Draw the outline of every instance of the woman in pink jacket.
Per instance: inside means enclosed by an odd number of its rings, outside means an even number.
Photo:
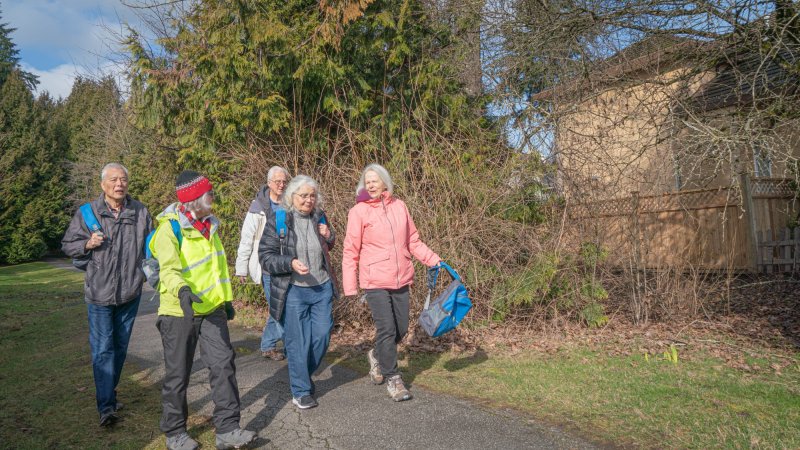
[[[342,270],[344,295],[353,296],[358,295],[358,287],[363,289],[376,327],[375,346],[368,353],[371,380],[377,385],[386,380],[389,394],[394,401],[410,400],[411,395],[403,383],[397,364],[397,344],[401,342],[408,330],[409,316],[409,287],[413,281],[414,272],[411,255],[429,267],[438,265],[441,258],[421,241],[417,230],[404,202],[392,196],[393,186],[390,176],[383,166],[371,163],[363,170],[357,189],[356,205],[349,210],[346,234],[344,242]]]

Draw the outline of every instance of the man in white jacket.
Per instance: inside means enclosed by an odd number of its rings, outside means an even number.
[[[274,166],[269,169],[267,176],[267,185],[261,187],[252,202],[244,220],[235,267],[235,274],[241,283],[246,283],[248,274],[255,283],[262,283],[269,311],[270,294],[270,277],[268,273],[263,273],[258,258],[258,246],[267,220],[279,208],[284,191],[291,178],[287,170],[279,166]],[[267,320],[262,335],[260,349],[263,357],[278,361],[285,359],[283,351],[277,349],[277,342],[283,339],[283,327],[270,316]]]

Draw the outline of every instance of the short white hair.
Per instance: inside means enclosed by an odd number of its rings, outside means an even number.
[[[121,164],[112,162],[107,164],[102,168],[101,173],[101,181],[103,181],[104,180],[109,169],[117,169],[122,170],[125,174],[126,177],[129,177],[128,169]]]
[[[323,199],[321,195],[318,183],[311,177],[304,175],[298,175],[292,179],[287,186],[283,196],[282,202],[286,210],[290,211],[294,210],[292,198],[295,193],[302,187],[306,185],[312,187],[315,191],[316,202],[313,210],[318,211],[322,209]]]
[[[375,173],[381,180],[385,185],[387,190],[391,195],[393,192],[393,183],[391,177],[386,169],[378,163],[373,163],[366,166],[361,175],[358,185],[356,189],[356,196],[361,190],[365,189],[365,179],[366,173],[371,171]]]
[[[272,166],[268,171],[267,176],[267,180],[268,182],[273,180],[273,178],[278,172],[282,172],[286,175],[287,179],[291,179],[291,177],[287,169],[284,168],[280,166]]]
[[[188,202],[182,203],[189,211],[195,212],[209,210],[213,207],[213,201],[206,191],[205,193],[198,198],[194,200]]]

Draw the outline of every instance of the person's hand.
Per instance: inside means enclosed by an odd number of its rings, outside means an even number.
[[[228,321],[233,320],[235,316],[235,310],[232,304],[232,302],[225,302],[224,305],[225,310],[227,318]]]
[[[100,246],[101,246],[104,240],[104,235],[102,231],[97,231],[92,234],[90,238],[85,245],[85,250],[91,250]]]
[[[319,224],[318,227],[320,235],[327,240],[328,239],[330,238],[330,230],[327,224]]]
[[[291,264],[294,271],[300,275],[305,275],[309,273],[309,270],[307,266],[298,259],[293,259]]]
[[[189,286],[185,286],[180,289],[178,294],[180,306],[183,312],[184,316],[187,320],[193,320],[194,312],[192,307],[192,303],[202,303],[202,299],[195,295]]]
[[[238,279],[241,284],[246,284],[247,282],[247,277],[243,275],[240,275],[236,277],[238,278]]]

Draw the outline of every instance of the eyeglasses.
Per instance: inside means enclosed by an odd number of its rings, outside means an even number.
[[[288,181],[284,180],[271,180],[269,181],[279,186],[284,186],[288,184]]]
[[[313,199],[311,200],[316,200],[316,194],[314,193],[299,194],[295,193],[294,195],[298,196],[299,197],[304,200]]]

